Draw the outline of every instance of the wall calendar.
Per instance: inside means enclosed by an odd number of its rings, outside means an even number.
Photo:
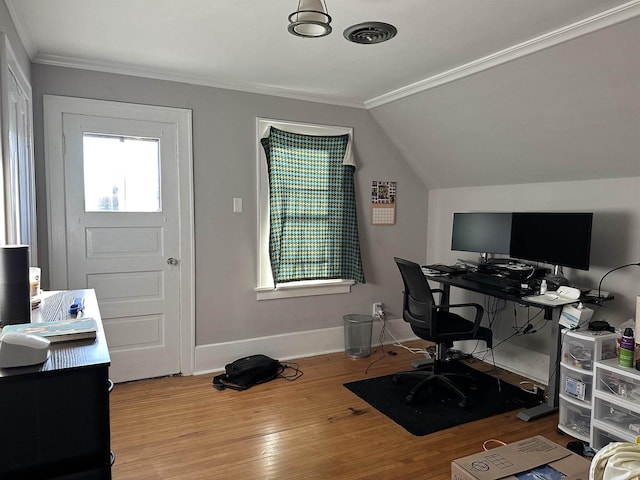
[[[371,221],[372,225],[394,225],[396,220],[396,182],[386,181],[372,181]]]

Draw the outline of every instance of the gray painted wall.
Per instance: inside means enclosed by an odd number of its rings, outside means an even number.
[[[196,344],[201,345],[339,326],[345,313],[370,313],[372,301],[383,301],[393,317],[401,314],[401,278],[391,257],[398,255],[424,261],[426,248],[427,191],[367,110],[328,105],[171,82],[33,64],[32,71],[34,98],[34,120],[40,252],[45,288],[47,269],[46,193],[44,176],[42,94],[50,94],[185,108],[193,110],[196,288]],[[356,174],[359,223],[364,268],[367,285],[355,285],[350,294],[263,301],[256,301],[253,289],[256,284],[256,148],[255,127],[256,117],[353,127],[355,152],[358,169]],[[393,226],[370,226],[370,188],[372,180],[396,180],[398,190],[397,223]],[[233,197],[243,197],[243,214],[232,213]]]
[[[391,317],[399,317],[401,281],[392,260],[393,255],[435,262],[453,262],[461,254],[450,250],[451,214],[455,211],[494,210],[590,210],[596,212],[590,272],[568,271],[567,275],[578,283],[595,287],[602,273],[615,266],[640,260],[640,208],[636,199],[640,184],[637,172],[640,77],[635,55],[639,29],[636,20],[606,29],[470,77],[367,111],[155,80],[38,65],[32,65],[41,265],[47,270],[46,195],[44,177],[42,99],[43,93],[187,108],[193,109],[194,139],[197,345],[202,345],[341,325],[343,313],[368,312],[372,301],[384,301]],[[256,302],[253,290],[255,283],[255,120],[257,116],[306,122],[354,126],[358,174],[360,230],[367,285],[354,287],[352,294]],[[495,350],[505,365],[529,374],[546,381],[546,369],[537,363],[548,351],[549,339],[544,332],[508,341]],[[639,293],[640,268],[632,267],[608,276],[604,288],[616,293],[616,299],[595,315],[617,324],[633,316],[635,296]],[[369,219],[369,187],[372,180],[398,181],[398,220],[394,227],[371,227]],[[22,65],[30,66],[4,6],[0,1],[0,28],[7,32]],[[496,336],[503,339],[512,333],[512,313],[505,313],[496,325]],[[447,184],[508,185],[431,190],[427,199],[426,186]],[[232,214],[233,197],[244,198],[244,214]],[[578,179],[582,177],[596,180],[524,184],[520,182]],[[597,180],[608,176],[632,178]],[[469,294],[454,293],[460,300]]]
[[[630,178],[481,187],[457,188],[433,190],[429,193],[427,259],[431,262],[444,261],[452,264],[459,258],[474,259],[474,254],[450,250],[452,217],[454,212],[477,211],[589,211],[594,213],[591,253],[591,267],[589,271],[565,269],[565,276],[578,285],[596,289],[601,277],[612,268],[629,263],[640,261],[640,205],[637,200],[640,189],[640,177]],[[599,309],[595,308],[594,319],[605,319],[616,326],[634,317],[636,296],[640,294],[640,267],[633,266],[617,271],[606,277],[601,289],[614,293],[615,298]],[[536,352],[545,355],[551,346],[547,328],[534,334],[514,338],[494,349],[499,363],[508,365],[515,370],[531,376]],[[510,304],[494,325],[494,333],[499,341],[513,334],[516,320],[520,326],[524,323],[528,315],[525,309],[519,309],[516,319]],[[459,291],[452,293],[453,300],[473,300],[486,304],[483,296]],[[546,371],[542,367],[534,376],[546,381]],[[514,347],[522,347],[523,351],[514,354]],[[537,312],[531,309],[532,316]]]
[[[640,134],[640,64],[636,50],[640,42],[640,16],[619,24],[606,28],[467,77],[373,109],[372,113],[428,188],[441,188],[633,177],[640,176]]]
[[[640,65],[634,52],[640,39],[640,18],[635,18],[458,80],[370,110],[429,190],[427,257],[428,262],[453,261],[464,254],[450,251],[451,218],[453,211],[586,210],[596,212],[590,272],[567,272],[579,284],[596,287],[600,278],[608,269],[627,263],[640,261],[640,207],[637,200],[640,174]],[[546,380],[546,372],[539,354],[547,355],[550,339],[541,332],[505,341],[495,352],[500,363],[531,376],[534,365],[536,378]],[[616,299],[595,315],[617,325],[633,316],[635,296],[640,294],[640,267],[631,267],[606,277],[604,288],[616,293]],[[494,326],[498,341],[513,334],[513,310],[511,306]],[[527,311],[517,314],[520,325],[527,317]],[[458,293],[459,299],[471,298],[469,294]],[[485,302],[481,296],[472,299]]]

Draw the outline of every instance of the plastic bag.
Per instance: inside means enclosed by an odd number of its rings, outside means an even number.
[[[640,479],[640,445],[628,442],[612,442],[597,452],[591,463],[589,475],[589,480],[635,480]]]

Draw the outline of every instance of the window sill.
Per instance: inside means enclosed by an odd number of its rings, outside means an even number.
[[[308,296],[337,294],[350,293],[352,286],[356,283],[352,280],[319,280],[315,281],[295,282],[279,285],[277,289],[271,287],[257,287],[254,289],[258,301],[263,300],[290,298]]]

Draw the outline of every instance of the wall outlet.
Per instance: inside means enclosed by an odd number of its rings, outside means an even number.
[[[383,312],[383,303],[381,302],[374,302],[372,306],[372,317],[377,318],[379,313]]]

